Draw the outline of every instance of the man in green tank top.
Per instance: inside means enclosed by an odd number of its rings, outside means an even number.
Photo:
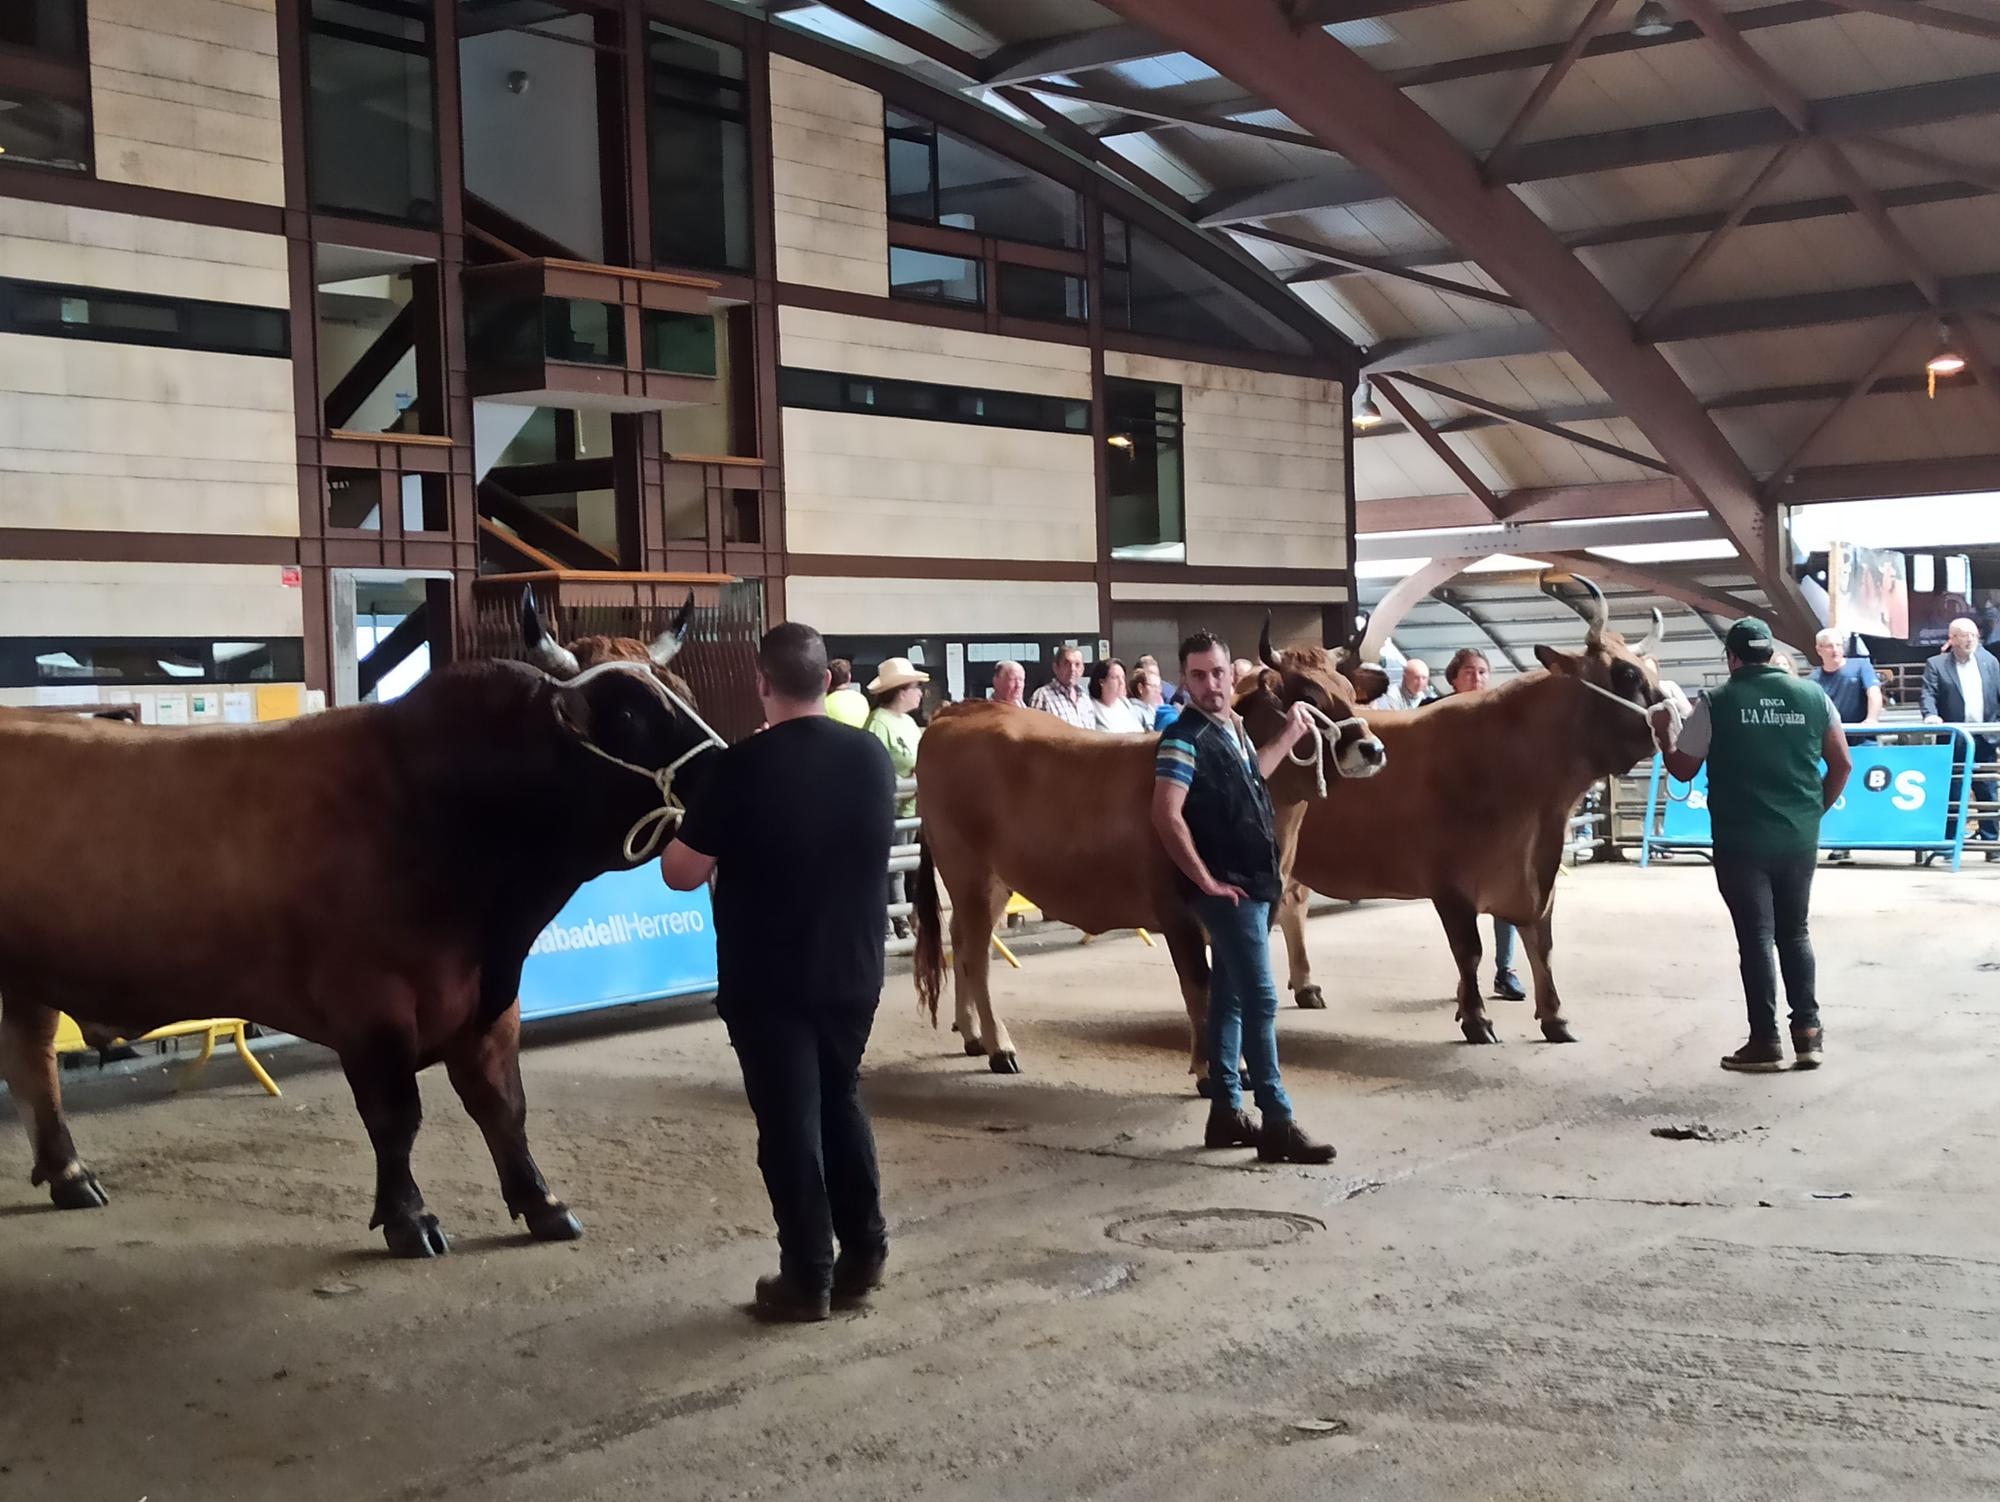
[[[1749,1042],[1720,1061],[1726,1070],[1769,1073],[1783,1068],[1785,1057],[1778,1026],[1772,954],[1774,941],[1788,1004],[1796,1068],[1815,1068],[1823,1060],[1823,1035],[1815,991],[1815,962],[1809,936],[1808,913],[1821,815],[1838,799],[1852,769],[1851,754],[1830,702],[1818,686],[1773,664],[1774,641],[1765,622],[1748,617],[1730,626],[1724,641],[1730,680],[1702,697],[1670,745],[1670,727],[1655,721],[1666,769],[1676,778],[1690,781],[1707,761],[1715,879],[1735,926],[1750,1026]]]

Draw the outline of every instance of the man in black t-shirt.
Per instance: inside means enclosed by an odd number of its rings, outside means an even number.
[[[858,1094],[858,1071],[883,985],[887,863],[894,825],[895,775],[881,741],[825,715],[828,674],[825,643],[813,628],[788,622],[765,635],[758,654],[758,688],[769,727],[720,755],[701,795],[661,859],[667,885],[687,891],[717,875],[714,898],[719,968],[718,1005],[737,1055],[759,1131],[758,1157],[779,1232],[780,1272],[757,1280],[755,1312],[766,1319],[821,1320],[834,1302],[856,1304],[881,1282],[887,1249],[873,1136]]]

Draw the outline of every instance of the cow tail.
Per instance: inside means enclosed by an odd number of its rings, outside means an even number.
[[[914,973],[920,1008],[928,1010],[932,1024],[936,1027],[944,973],[944,949],[940,905],[932,853],[926,835],[920,830],[918,835],[919,861],[914,877],[911,895],[915,925]]]

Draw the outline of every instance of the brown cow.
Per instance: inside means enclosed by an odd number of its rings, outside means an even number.
[[[917,766],[920,858],[913,898],[918,933],[915,966],[920,1001],[936,1021],[945,965],[937,877],[949,892],[957,1027],[967,1055],[985,1054],[994,1073],[1019,1073],[1016,1047],[993,1011],[988,983],[989,941],[1011,892],[1020,892],[1051,918],[1091,933],[1142,927],[1162,934],[1174,961],[1191,1027],[1191,1069],[1206,1094],[1207,963],[1203,934],[1150,818],[1157,735],[1107,735],[1072,727],[1049,715],[978,700],[940,710],[922,739]],[[1338,777],[1368,777],[1381,768],[1381,747],[1354,713],[1350,687],[1321,653],[1307,663],[1272,666],[1246,680],[1235,703],[1253,741],[1262,746],[1276,735],[1292,702],[1308,702],[1338,728],[1315,733],[1315,754],[1281,768],[1271,782],[1274,804],[1295,804],[1317,794],[1318,767],[1330,760]]]
[[[61,1110],[52,1046],[58,1011],[138,1029],[209,1015],[237,1015],[323,1043],[338,1054],[377,1155],[376,1225],[396,1256],[432,1257],[448,1247],[409,1170],[421,1112],[415,1071],[441,1059],[494,1156],[507,1206],[536,1239],[573,1240],[583,1228],[547,1187],[528,1150],[518,1056],[517,983],[530,945],[582,882],[625,864],[620,843],[663,802],[658,771],[695,759],[712,738],[651,672],[612,662],[565,685],[522,663],[481,663],[444,667],[391,703],[348,708],[272,726],[159,729],[82,723],[0,723],[0,1061],[34,1137],[33,1177],[62,1209],[104,1205],[104,1190],[77,1155]]]
[[[1593,782],[1628,769],[1654,749],[1644,707],[1660,702],[1656,665],[1644,654],[1654,635],[1635,650],[1606,626],[1603,595],[1584,579],[1591,603],[1580,610],[1590,628],[1581,653],[1536,647],[1543,668],[1494,689],[1449,697],[1411,711],[1369,711],[1369,722],[1389,752],[1384,773],[1364,789],[1339,789],[1305,811],[1280,917],[1290,958],[1289,985],[1299,1006],[1323,1006],[1306,954],[1303,917],[1308,889],[1336,899],[1428,898],[1438,910],[1458,965],[1457,1018],[1467,1042],[1498,1042],[1477,983],[1480,948],[1476,917],[1487,912],[1517,924],[1534,975],[1537,1019],[1548,1041],[1573,1042],[1550,969],[1553,893],[1571,811]]]

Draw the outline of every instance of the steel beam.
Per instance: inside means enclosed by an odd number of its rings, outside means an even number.
[[[1925,314],[1933,309],[1922,291],[1910,282],[1721,303],[1692,305],[1660,315],[1638,330],[1648,342],[1663,343]],[[1552,328],[1530,324],[1512,324],[1388,342],[1368,350],[1364,373],[1562,352],[1566,343]],[[2000,272],[1943,279],[1937,311],[1967,313],[2000,306]]]
[[[1880,15],[1948,31],[1992,42],[2000,42],[2000,22],[1909,0],[1829,0],[1846,11]]]
[[[1045,96],[1075,100],[1163,124],[1183,125],[1322,150],[1326,149],[1315,138],[1296,130],[1252,124],[1188,109],[1179,109],[1154,97],[1154,91],[1119,87],[1098,82],[1078,86],[1043,80],[1024,85]]]
[[[1490,490],[1466,462],[1415,410],[1401,391],[1390,381],[1378,377],[1373,387],[1403,419],[1410,429],[1452,473],[1467,490],[1484,505],[1490,514],[1497,518],[1504,513]]]
[[[987,57],[982,82],[994,86],[1038,81],[1056,75],[1075,75],[1169,53],[1175,50],[1144,26],[1125,23],[1002,47]]]
[[[1683,513],[1702,514],[1700,503],[1677,478],[1521,489],[1502,494],[1512,521],[1518,524],[1622,516],[1650,516]],[[1360,534],[1488,525],[1491,520],[1471,495],[1450,494],[1365,500],[1357,503],[1357,526]]]
[[[1257,0],[1112,0],[1112,8],[1131,19],[1139,18],[1326,141],[1356,165],[1392,184],[1400,201],[1448,239],[1471,249],[1486,272],[1550,330],[1614,402],[1619,402],[1653,447],[1713,513],[1787,624],[1802,624],[1811,614],[1780,558],[1784,534],[1741,459],[1660,352],[1634,342],[1629,316],[1545,224],[1512,192],[1488,187],[1470,156],[1434,119],[1349,49],[1324,32],[1294,29],[1280,9]]]
[[[1504,177],[1511,182],[1535,181],[1777,147],[1799,133],[1779,109],[1764,108],[1730,114],[1530,143],[1520,148]],[[1844,139],[2000,112],[2000,73],[1990,73],[1806,102],[1815,135]],[[1203,204],[1202,222],[1213,227],[1255,218],[1347,206],[1382,198],[1381,183],[1363,175],[1339,171],[1219,192]]]
[[[1809,468],[1798,471],[1775,494],[1780,504],[1793,505],[1855,499],[1874,499],[2000,491],[2000,452],[1974,456],[1894,461]]]
[[[1602,27],[1615,0],[1592,0],[1592,4],[1557,57],[1550,64],[1486,158],[1485,171],[1490,179],[1505,173],[1513,147],[1540,113]]]
[[[1605,579],[1629,588],[1644,590],[1671,599],[1698,613],[1728,618],[1765,614],[1765,608],[1732,592],[1653,565],[1630,564],[1583,551],[1549,555],[1575,572]]]
[[[1303,237],[1265,229],[1258,226],[1238,226],[1229,233],[1289,247],[1347,268],[1402,281],[1447,294],[1514,309],[1520,307],[1511,297],[1484,287],[1428,275],[1396,265],[1392,261],[1353,254]],[[1298,284],[1321,279],[1316,268],[1303,268],[1280,277],[1288,284]]]
[[[1508,424],[1527,427],[1637,466],[1667,473],[1671,468],[1657,459],[1566,428],[1538,414],[1520,411],[1485,398],[1402,372],[1392,372],[1395,381],[1422,389],[1431,394],[1490,415]],[[1441,434],[1445,429],[1439,425],[1432,430]]]
[[[818,0],[828,8],[970,80],[978,80],[983,63],[978,56],[943,41],[921,26],[904,20],[867,0]]]
[[[1555,43],[1413,66],[1386,74],[1397,87],[1412,88],[1486,77],[1549,65],[1559,59],[1565,44]],[[1838,15],[1830,0],[1783,0],[1754,10],[1733,12],[1731,18],[1739,30],[1747,32]],[[1642,36],[1622,30],[1595,37],[1584,50],[1585,59],[1645,50],[1703,40],[1700,28],[1684,20],[1658,36]]]
[[[1726,540],[1714,518],[1702,511],[1657,517],[1580,519],[1566,522],[1524,523],[1509,521],[1497,526],[1387,533],[1366,533],[1354,541],[1356,562],[1439,556],[1472,559],[1502,555],[1541,555],[1550,551],[1575,551],[1603,547]]]

